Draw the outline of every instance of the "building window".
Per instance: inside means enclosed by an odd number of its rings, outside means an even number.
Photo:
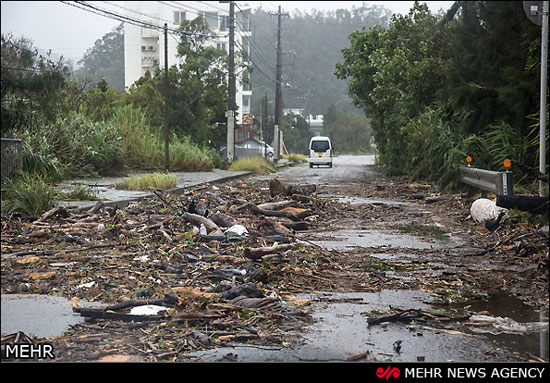
[[[220,31],[227,31],[229,28],[229,16],[221,16],[220,19]]]
[[[249,48],[249,39],[245,37],[243,37],[242,40],[242,49],[243,59],[245,60],[249,60],[250,51]]]
[[[216,12],[203,12],[203,17],[207,24],[209,28],[218,28],[218,13]]]
[[[225,52],[227,52],[226,47],[226,43],[219,43],[218,41],[217,45],[217,49],[221,50]]]
[[[242,100],[243,104],[243,113],[251,112],[250,111],[250,97],[248,96],[243,96]]]
[[[237,13],[237,25],[239,25],[242,29],[242,31],[250,31],[250,17],[249,10],[245,10],[245,11]]]
[[[251,90],[250,81],[250,77],[248,71],[244,71],[242,77],[243,87],[243,91],[249,91]]]
[[[186,13],[183,11],[175,11],[173,12],[174,18],[174,24],[179,25],[180,25],[183,20],[185,20]]]

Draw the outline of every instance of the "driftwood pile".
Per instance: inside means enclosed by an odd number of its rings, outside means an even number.
[[[189,190],[180,195],[155,193],[156,197],[133,204],[124,209],[105,207],[101,201],[88,211],[76,215],[59,205],[39,217],[24,217],[16,214],[2,219],[2,292],[64,295],[73,302],[73,310],[88,319],[88,324],[75,326],[59,343],[77,345],[65,352],[59,351],[59,360],[74,358],[74,352],[87,356],[89,344],[101,343],[107,351],[113,342],[126,353],[138,351],[149,360],[164,358],[164,349],[159,348],[153,333],[140,326],[163,326],[167,344],[180,351],[168,356],[173,359],[188,351],[242,341],[269,344],[285,342],[285,329],[298,328],[309,318],[302,308],[304,302],[295,295],[300,292],[330,287],[330,278],[322,277],[324,272],[332,272],[328,251],[297,241],[296,233],[301,230],[315,230],[317,217],[323,214],[324,203],[315,196],[316,185],[285,185],[280,193],[270,186],[281,181],[273,180],[268,187],[259,180],[249,184],[239,181],[216,186],[208,185]],[[125,329],[112,339],[93,338],[94,333],[103,333],[105,328]],[[100,302],[104,307],[90,307],[88,302]],[[138,327],[145,332],[134,333]]]

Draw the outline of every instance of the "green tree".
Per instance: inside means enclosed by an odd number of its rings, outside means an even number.
[[[170,114],[171,125],[177,134],[190,136],[192,140],[200,144],[209,144],[215,147],[220,145],[223,135],[216,131],[216,123],[225,120],[227,89],[224,79],[227,68],[227,58],[224,52],[206,44],[212,37],[212,33],[203,19],[200,17],[193,20],[184,20],[180,26],[179,35],[181,40],[178,46],[178,56],[182,61],[178,67],[172,67],[169,72]]]
[[[388,29],[374,28],[369,31],[354,32],[350,37],[351,46],[343,50],[344,63],[336,65],[335,74],[342,79],[352,78],[348,87],[356,105],[364,106],[367,117],[371,118],[374,136],[382,163],[393,173],[403,172],[403,161],[402,148],[406,145],[405,136],[401,129],[411,117],[418,115],[424,107],[435,100],[437,91],[443,87],[448,63],[448,54],[444,29],[439,27],[439,18],[432,15],[426,5],[415,2],[408,15],[393,15]]]
[[[42,117],[52,121],[56,116],[57,112],[56,104],[59,100],[60,91],[64,86],[69,74],[69,70],[62,58],[56,61],[52,60],[50,54],[40,55],[30,40],[22,37],[17,39],[10,34],[1,34],[1,86],[0,90],[2,103],[1,116],[2,134],[10,134],[25,127]]]

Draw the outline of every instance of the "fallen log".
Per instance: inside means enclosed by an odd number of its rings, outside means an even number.
[[[292,213],[294,215],[300,220],[302,220],[308,216],[312,215],[314,213],[310,210],[308,209],[289,207],[283,209],[280,211]]]
[[[240,209],[248,208],[254,212],[261,215],[278,217],[289,218],[295,221],[300,221],[305,217],[314,213],[309,210],[305,209],[300,209],[299,211],[293,210],[269,210],[260,208],[256,205],[252,203],[249,203],[239,208]]]
[[[98,213],[101,208],[102,208],[104,204],[103,201],[97,201],[96,204],[92,208],[85,212],[85,215],[87,215],[91,216]]]
[[[237,222],[235,219],[228,215],[220,212],[216,212],[218,213],[213,214],[208,217],[211,220],[220,227],[230,227],[236,224]]]
[[[87,308],[73,308],[73,311],[79,312],[81,316],[90,318],[101,319],[121,320],[122,321],[129,322],[133,321],[135,322],[156,321],[165,319],[164,317],[156,315],[138,315],[122,313],[118,313],[110,311],[105,311],[105,309]]]
[[[145,300],[141,299],[126,299],[114,304],[108,306],[102,310],[109,311],[116,311],[131,307],[146,305],[158,305],[160,306],[170,304],[174,304],[178,302],[178,297],[174,294],[166,294],[164,298],[160,299]]]
[[[257,205],[258,208],[264,210],[280,210],[287,207],[294,206],[292,207],[297,207],[295,201],[284,200],[286,201],[272,202],[264,203]]]
[[[186,212],[185,211],[182,215],[183,219],[199,227],[200,227],[201,224],[204,225],[208,233],[209,233],[216,230],[220,230],[220,229],[217,224],[216,224],[210,219],[199,215]]]
[[[304,195],[295,193],[291,195],[291,199],[292,199],[296,201],[304,203],[311,203],[313,199],[311,197]]]
[[[285,193],[287,196],[291,196],[294,194],[308,195],[316,192],[316,185],[314,184],[300,184],[298,185],[288,185],[285,189]]]
[[[274,218],[272,217],[265,217],[262,222],[262,223],[266,228],[269,234],[275,234],[290,235],[292,234],[291,230],[283,225]]]
[[[403,322],[408,323],[412,321],[412,320],[421,316],[420,310],[412,309],[402,311],[396,314],[388,315],[374,318],[370,317],[367,318],[367,322],[369,326],[386,322]]]
[[[44,221],[52,216],[57,215],[58,215],[64,218],[68,218],[71,214],[67,211],[65,207],[61,206],[56,206],[45,213],[37,220],[32,223],[36,223]]]
[[[287,228],[297,231],[304,231],[309,229],[309,223],[308,223],[304,221],[298,221],[292,222],[281,222],[281,224]]]
[[[496,206],[505,208],[510,209],[515,209],[532,213],[539,213],[544,211],[548,209],[549,203],[548,197],[530,196],[509,196],[499,195],[497,197]]]
[[[244,251],[244,257],[254,260],[261,259],[264,255],[277,253],[281,251],[286,251],[294,248],[297,246],[294,244],[283,244],[279,245],[276,245],[268,247],[254,248],[246,248]]]

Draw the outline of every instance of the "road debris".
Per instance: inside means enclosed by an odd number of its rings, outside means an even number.
[[[123,208],[107,208],[100,202],[86,212],[74,213],[57,207],[32,220],[17,214],[2,218],[2,293],[55,294],[71,300],[74,311],[87,320],[70,328],[63,336],[51,338],[59,361],[90,360],[127,360],[131,356],[147,361],[186,360],[192,351],[239,344],[258,346],[276,344],[286,348],[300,341],[296,335],[312,320],[308,301],[300,294],[324,291],[378,291],[382,289],[410,289],[419,287],[441,298],[439,305],[475,298],[494,288],[516,289],[539,304],[547,304],[547,297],[540,286],[548,283],[548,231],[507,218],[495,232],[477,231],[482,225],[466,220],[473,198],[463,195],[441,195],[429,185],[380,178],[351,185],[334,185],[340,193],[358,196],[366,201],[357,205],[334,201],[321,195],[318,185],[297,183],[285,185],[279,178],[236,180],[215,186],[205,185],[188,189],[180,195],[159,193]],[[361,228],[367,234],[383,225],[401,232],[410,231],[427,242],[458,237],[462,242],[455,248],[406,249],[410,260],[396,259],[402,250],[391,246],[355,247],[343,251],[326,250],[315,241],[345,227]],[[372,315],[366,318],[369,326],[400,322],[422,329],[458,334],[463,332],[463,327],[453,327],[452,323],[463,323],[472,316],[460,313],[451,316],[425,310],[401,310],[394,308],[385,315]],[[350,356],[348,360],[369,359],[369,350]],[[100,303],[101,307],[88,307],[84,301]],[[376,254],[385,254],[387,259],[377,259]]]

